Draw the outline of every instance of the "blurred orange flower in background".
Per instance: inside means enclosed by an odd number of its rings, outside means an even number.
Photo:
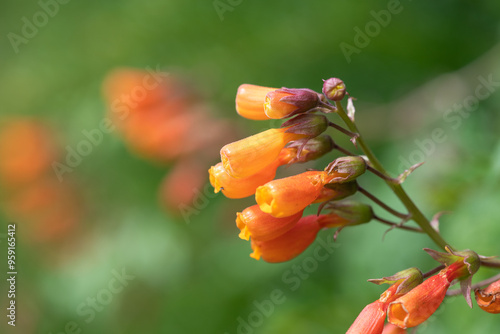
[[[233,137],[233,130],[229,122],[213,118],[210,106],[201,99],[193,87],[185,82],[182,77],[159,71],[124,68],[112,71],[105,80],[103,90],[108,106],[108,114],[120,133],[125,143],[130,150],[144,159],[163,164],[174,164],[170,174],[164,178],[159,191],[159,201],[167,208],[174,211],[181,211],[195,201],[207,179],[206,172],[222,143]]]
[[[35,119],[23,118],[5,120],[0,130],[0,178],[2,185],[2,207],[8,218],[14,222],[20,222],[24,225],[20,232],[25,234],[31,241],[42,242],[61,240],[69,235],[75,228],[82,215],[82,208],[78,194],[73,184],[69,181],[59,182],[52,168],[52,164],[59,155],[59,148],[50,128]]]

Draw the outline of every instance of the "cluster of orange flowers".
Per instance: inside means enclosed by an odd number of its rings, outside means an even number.
[[[0,131],[0,179],[5,196],[2,200],[2,205],[8,217],[14,222],[23,222],[21,232],[33,241],[45,242],[58,240],[66,236],[74,229],[81,217],[81,204],[74,187],[69,181],[59,182],[52,168],[52,164],[60,154],[58,145],[49,128],[36,120],[30,119],[18,118],[3,121]]]
[[[227,122],[215,119],[211,116],[210,107],[200,99],[191,87],[178,77],[164,72],[150,70],[118,69],[109,74],[104,83],[104,92],[108,105],[108,115],[130,149],[139,156],[161,164],[174,164],[172,170],[164,179],[160,187],[160,201],[171,209],[178,210],[180,206],[190,204],[205,183],[205,168],[212,154],[232,133]]]
[[[321,229],[366,223],[372,219],[372,210],[367,204],[351,201],[336,202],[355,193],[357,189],[356,178],[365,172],[367,163],[360,157],[344,157],[338,158],[321,171],[309,171],[296,175],[274,180],[278,167],[313,160],[331,151],[335,145],[330,136],[323,134],[330,124],[326,116],[313,113],[320,110],[326,96],[307,89],[273,88],[244,84],[239,87],[236,97],[236,109],[239,115],[249,119],[258,120],[291,118],[283,123],[281,128],[268,130],[226,145],[220,150],[221,162],[209,169],[210,181],[216,192],[220,191],[229,198],[242,198],[255,195],[257,204],[237,213],[236,224],[240,231],[240,238],[251,241],[253,252],[250,256],[256,259],[263,259],[268,262],[281,262],[290,260],[304,251],[314,240]],[[302,216],[304,209],[314,203],[320,203],[330,210],[327,214]],[[330,97],[343,98],[339,94],[343,87],[336,85],[325,88],[324,93]]]
[[[261,258],[268,262],[281,262],[290,260],[302,253],[315,239],[322,228],[343,227],[365,223],[373,219],[382,220],[374,214],[369,205],[349,200],[338,201],[353,194],[358,190],[368,193],[357,185],[356,179],[368,169],[381,177],[386,178],[359,156],[338,157],[323,170],[313,170],[275,180],[277,169],[281,166],[313,160],[335,149],[349,153],[334,143],[328,135],[323,134],[327,128],[332,127],[352,136],[353,141],[360,135],[352,133],[330,122],[326,117],[315,112],[335,112],[341,109],[340,101],[346,95],[344,82],[334,77],[324,82],[322,95],[307,89],[273,88],[244,84],[239,87],[236,98],[236,109],[239,115],[252,120],[287,119],[279,129],[271,129],[223,146],[220,152],[222,161],[209,169],[210,181],[216,192],[221,191],[226,197],[236,199],[254,195],[257,204],[249,207],[236,214],[236,226],[240,229],[239,238],[250,240],[253,252],[250,256],[257,260]],[[346,333],[374,334],[406,333],[406,329],[417,326],[425,321],[438,309],[451,285],[460,282],[462,293],[471,307],[472,277],[481,265],[482,258],[470,250],[458,252],[446,247],[447,253],[425,250],[442,265],[424,275],[416,268],[407,269],[392,276],[369,281],[379,284],[386,283],[391,285],[379,299],[365,307]],[[478,305],[484,310],[491,313],[500,313],[500,280],[482,290],[476,289],[475,294]],[[314,203],[321,203],[318,214],[303,216],[305,208]],[[335,101],[337,106],[329,104],[328,100]],[[327,213],[320,215],[322,209],[328,209]],[[350,119],[352,115],[342,114]]]

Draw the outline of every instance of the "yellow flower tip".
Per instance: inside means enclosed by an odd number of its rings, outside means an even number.
[[[216,176],[217,174],[217,164],[216,166],[212,166],[209,170],[209,179],[210,183],[214,188],[214,193],[218,193],[221,189],[221,185],[220,185]]]
[[[225,170],[230,176],[235,177],[233,174],[229,157],[228,156],[228,152],[229,154],[227,147],[229,145],[227,145],[223,147],[220,152],[222,165]]]
[[[243,239],[244,240],[249,240],[249,239],[251,236],[246,224],[245,225],[243,214],[240,212],[237,213],[236,224],[239,229],[240,229],[239,238]]]
[[[262,212],[266,213],[271,214],[275,217],[279,217],[279,214],[276,212],[274,212],[275,206],[275,202],[274,198],[272,194],[272,190],[265,186],[260,186],[256,189],[255,198],[256,196],[256,201],[260,208]]]
[[[264,108],[265,113],[269,118],[274,119],[279,119],[284,118],[288,116],[298,109],[298,107],[291,104],[278,101],[284,97],[293,95],[293,94],[281,91],[277,90],[279,91],[274,91],[267,94],[265,99]]]
[[[274,88],[254,85],[248,84],[243,84],[239,86],[237,91],[235,103],[236,105],[236,110],[239,115],[245,118],[255,120],[268,120],[269,118],[264,111],[264,104],[267,93],[272,92],[278,88]]]
[[[260,260],[261,256],[261,251],[259,247],[255,245],[252,244],[253,251],[250,255],[250,257],[256,259],[256,260]]]

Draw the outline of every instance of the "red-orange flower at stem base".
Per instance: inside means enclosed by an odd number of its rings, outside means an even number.
[[[476,289],[475,292],[475,296],[478,306],[485,311],[491,313],[496,314],[500,313],[500,279],[482,290]]]
[[[387,305],[377,300],[377,301],[367,305],[360,313],[355,321],[346,333],[347,334],[381,334],[383,330],[386,314]]]
[[[227,173],[233,177],[238,178],[242,178],[250,176],[256,173],[272,163],[279,155],[282,149],[291,141],[307,137],[307,135],[292,133],[287,133],[288,128],[281,128],[279,129],[270,129],[243,139],[226,145],[220,151],[222,163]]]
[[[406,329],[403,329],[397,326],[390,323],[386,323],[382,332],[382,334],[407,334],[407,333]]]
[[[252,240],[266,241],[274,239],[282,235],[292,229],[301,218],[303,212],[301,211],[291,216],[280,218],[273,217],[261,211],[258,205],[253,205],[240,212],[237,213],[236,224],[240,231],[239,237],[248,241],[251,236]]]
[[[347,334],[381,334],[384,328],[387,308],[390,303],[402,295],[396,293],[400,283],[395,283],[384,292],[378,300],[366,306],[360,313],[354,322],[346,333]]]
[[[431,277],[405,295],[395,301],[389,306],[388,313],[389,322],[403,328],[407,328],[416,326],[422,323],[430,317],[438,308],[443,301],[450,284],[446,276],[441,273]]]
[[[477,255],[471,260],[468,258],[461,258],[457,256],[458,260],[440,271],[439,273],[429,278],[406,294],[390,304],[388,310],[388,318],[389,322],[402,328],[407,328],[414,327],[422,323],[430,317],[438,308],[444,299],[447,291],[451,284],[456,279],[463,279],[468,277],[476,271],[478,267],[474,261],[478,261]],[[466,261],[473,261],[472,265]]]
[[[238,87],[236,98],[236,110],[239,115],[245,118],[255,120],[266,120],[271,119],[264,113],[264,106],[266,95],[270,92],[274,91],[278,88],[273,88],[254,85],[248,84],[243,84]]]
[[[299,220],[292,229],[277,238],[265,241],[252,240],[251,244],[253,252],[250,256],[258,260],[261,258],[267,262],[274,263],[289,261],[303,252],[315,239],[321,227],[320,226],[317,221],[316,216],[307,216]]]

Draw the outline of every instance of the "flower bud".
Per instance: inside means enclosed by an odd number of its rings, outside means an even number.
[[[483,290],[477,289],[475,291],[475,296],[478,306],[482,309],[487,312],[496,314],[500,313],[500,279],[491,284]]]
[[[325,216],[332,218],[329,220],[326,219],[320,222],[321,225],[325,227],[333,227],[349,225],[350,226],[357,225],[369,222],[373,217],[373,212],[371,206],[360,202],[354,201],[344,200],[346,201],[334,202],[330,203],[327,207],[329,214]],[[339,221],[345,222],[339,226]]]
[[[369,279],[368,281],[375,284],[392,284],[399,283],[398,287],[396,291],[397,294],[404,294],[408,292],[420,284],[421,284],[423,280],[423,276],[421,272],[418,268],[413,267],[401,271],[391,276],[385,277],[378,279]]]
[[[323,87],[322,91],[325,96],[329,99],[333,101],[339,101],[343,99],[346,93],[346,89],[345,85],[343,81],[337,78],[331,78],[324,81]]]
[[[424,249],[427,253],[437,261],[447,266],[446,276],[451,283],[454,279],[464,280],[467,279],[477,272],[480,266],[480,260],[478,255],[474,252],[470,250],[458,251],[453,251],[447,245],[446,248],[447,253],[435,251],[431,249]]]
[[[266,95],[270,92],[277,90],[277,88],[273,88],[254,85],[248,84],[243,84],[238,87],[235,103],[236,105],[236,110],[239,115],[245,118],[255,120],[266,120],[271,119],[264,113],[264,106]]]
[[[339,200],[352,195],[358,190],[358,186],[356,181],[350,181],[352,182],[338,183],[333,183],[325,184],[320,194],[313,203],[320,203],[333,200]]]
[[[251,244],[253,252],[250,256],[258,260],[262,257],[267,262],[273,263],[284,262],[293,259],[304,251],[315,239],[320,228],[315,215],[301,218],[289,231],[274,239],[265,241],[253,240],[252,238]]]
[[[265,241],[277,238],[292,229],[302,216],[302,211],[290,216],[282,218],[276,218],[261,211],[258,205],[253,205],[240,212],[237,213],[236,224],[240,231],[239,237],[248,241],[250,237],[253,240]]]
[[[330,182],[335,182],[340,183],[347,182],[355,180],[358,176],[362,175],[366,170],[366,161],[362,157],[358,156],[347,156],[338,158],[328,165],[325,169],[332,178]]]
[[[280,119],[290,117],[305,112],[318,106],[320,100],[317,93],[308,89],[293,89],[283,88],[268,93],[266,96],[264,106],[265,114],[272,119]]]
[[[299,155],[296,159],[292,160],[293,163],[298,162],[305,162],[315,160],[319,158],[325,154],[333,150],[334,146],[334,142],[329,135],[321,135],[311,139],[303,139],[294,141],[289,143],[287,147],[292,148],[297,148]]]
[[[286,133],[301,134],[307,136],[307,138],[313,138],[321,134],[327,130],[329,122],[327,118],[323,115],[305,114],[300,114],[289,120],[285,122],[280,126],[283,128],[287,128]]]

